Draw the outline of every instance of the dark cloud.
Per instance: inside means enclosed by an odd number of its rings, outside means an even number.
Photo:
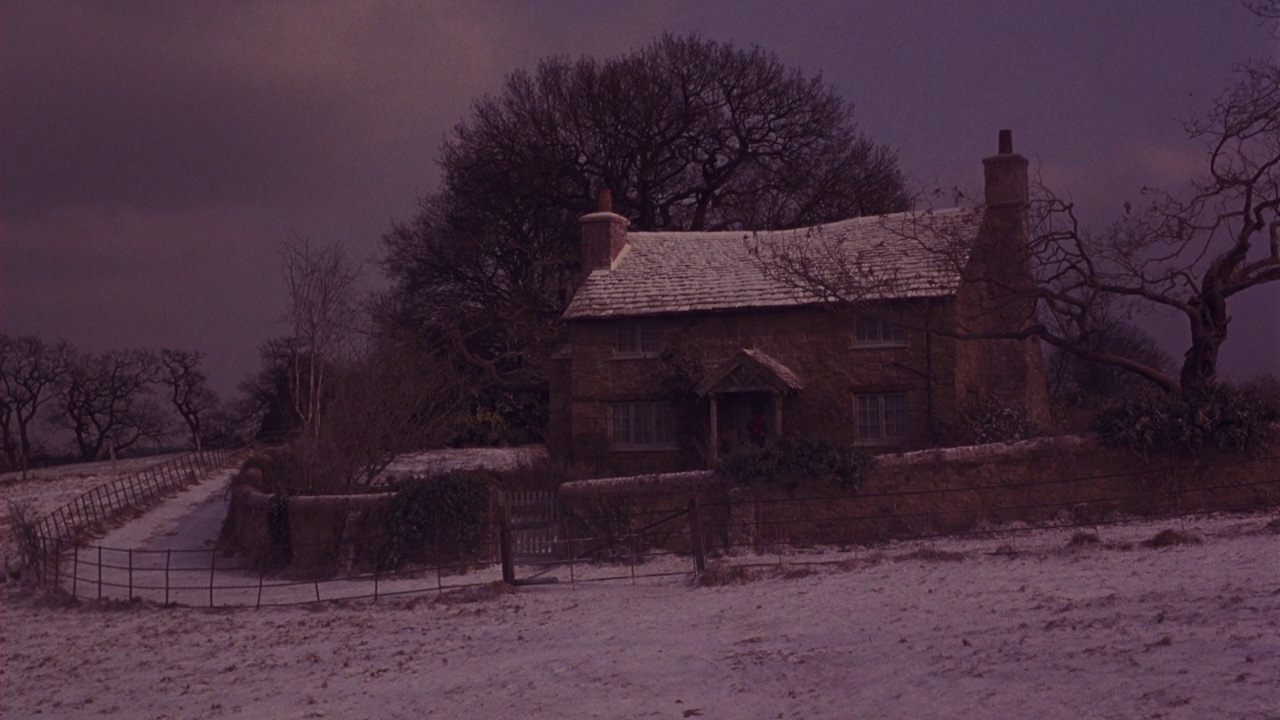
[[[633,50],[667,30],[773,49],[785,63],[822,75],[854,104],[864,132],[898,149],[903,167],[920,186],[979,186],[981,157],[993,151],[996,129],[1013,127],[1017,146],[1096,223],[1105,223],[1144,184],[1171,186],[1199,167],[1199,148],[1186,142],[1177,118],[1202,110],[1228,79],[1231,63],[1275,48],[1248,14],[1232,3],[1032,3],[1010,0],[955,4],[910,0],[895,3],[649,2],[402,2],[395,0],[280,2],[177,2],[4,0],[0,13],[0,326],[61,337],[89,347],[176,346],[208,351],[214,380],[226,391],[255,366],[256,346],[275,332],[283,301],[275,269],[276,246],[294,234],[345,244],[359,257],[376,257],[380,233],[410,214],[438,177],[433,162],[440,143],[480,95],[499,91],[504,75],[549,55],[605,55]],[[1249,296],[1233,328],[1249,343],[1228,342],[1225,364],[1261,372],[1280,349],[1280,287]]]
[[[2,200],[6,219],[17,220],[40,216],[68,204],[102,203],[169,211],[201,204],[235,201],[271,202],[325,178],[323,159],[314,150],[350,133],[353,122],[344,98],[332,96],[321,84],[306,85],[287,75],[266,73],[246,60],[236,43],[235,26],[247,21],[246,5],[194,4],[190,7],[221,8],[221,13],[180,14],[168,4],[140,6],[109,3],[66,5],[41,3],[41,12],[5,14],[4,66],[17,68],[5,74],[3,116],[6,151],[0,159],[6,192]]]

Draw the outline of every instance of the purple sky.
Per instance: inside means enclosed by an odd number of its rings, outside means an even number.
[[[981,158],[995,151],[997,129],[1013,128],[1016,150],[1030,157],[1046,183],[1075,200],[1082,216],[1099,229],[1146,185],[1175,189],[1203,167],[1203,149],[1187,140],[1179,120],[1204,111],[1229,80],[1233,63],[1274,53],[1277,43],[1238,3],[1190,1],[1030,3],[1023,0],[972,2],[631,2],[403,2],[399,0],[280,2],[4,1],[0,8],[0,323],[7,332],[62,337],[83,348],[176,347],[206,351],[210,377],[224,394],[257,366],[256,346],[284,329],[275,322],[285,308],[276,255],[279,242],[297,234],[321,243],[342,242],[359,257],[376,258],[381,234],[414,212],[417,198],[436,186],[436,149],[478,96],[498,91],[505,75],[549,55],[605,55],[630,51],[668,30],[772,49],[787,64],[821,75],[853,104],[864,133],[896,149],[913,186],[981,189]],[[1280,364],[1280,286],[1241,296],[1222,366],[1234,378],[1274,371]],[[1180,351],[1181,324],[1159,317],[1150,323]]]

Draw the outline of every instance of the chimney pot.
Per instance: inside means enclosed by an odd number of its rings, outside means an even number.
[[[1013,154],[1012,135],[1011,130],[1007,129],[1003,129],[999,131],[998,148],[998,154]]]
[[[600,189],[597,199],[597,212],[612,212],[612,200],[611,191],[608,187]]]

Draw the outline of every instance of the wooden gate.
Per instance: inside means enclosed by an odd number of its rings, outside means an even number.
[[[560,517],[556,491],[502,491],[499,500],[501,506],[510,510],[513,549],[516,557],[539,558],[553,557],[556,553],[556,547],[560,532]]]

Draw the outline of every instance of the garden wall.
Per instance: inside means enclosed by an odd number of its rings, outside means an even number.
[[[293,569],[310,572],[373,567],[385,556],[388,540],[384,513],[395,493],[330,496],[294,496],[282,499],[259,490],[261,475],[257,469],[249,469],[234,480],[229,511],[220,543],[224,549],[244,552],[253,567],[287,564]]]
[[[1074,436],[880,456],[856,493],[842,493],[831,486],[793,479],[731,488],[712,482],[699,488],[677,487],[664,497],[659,476],[572,483],[562,486],[561,497],[580,514],[591,511],[590,501],[617,512],[619,489],[633,484],[637,490],[626,500],[631,512],[672,510],[675,497],[700,496],[707,542],[713,546],[865,542],[897,537],[957,533],[990,528],[1011,522],[1093,524],[1131,516],[1173,515],[1210,510],[1236,510],[1280,505],[1280,427],[1264,457],[1250,459],[1227,455],[1151,459],[1101,447],[1095,438]]]

